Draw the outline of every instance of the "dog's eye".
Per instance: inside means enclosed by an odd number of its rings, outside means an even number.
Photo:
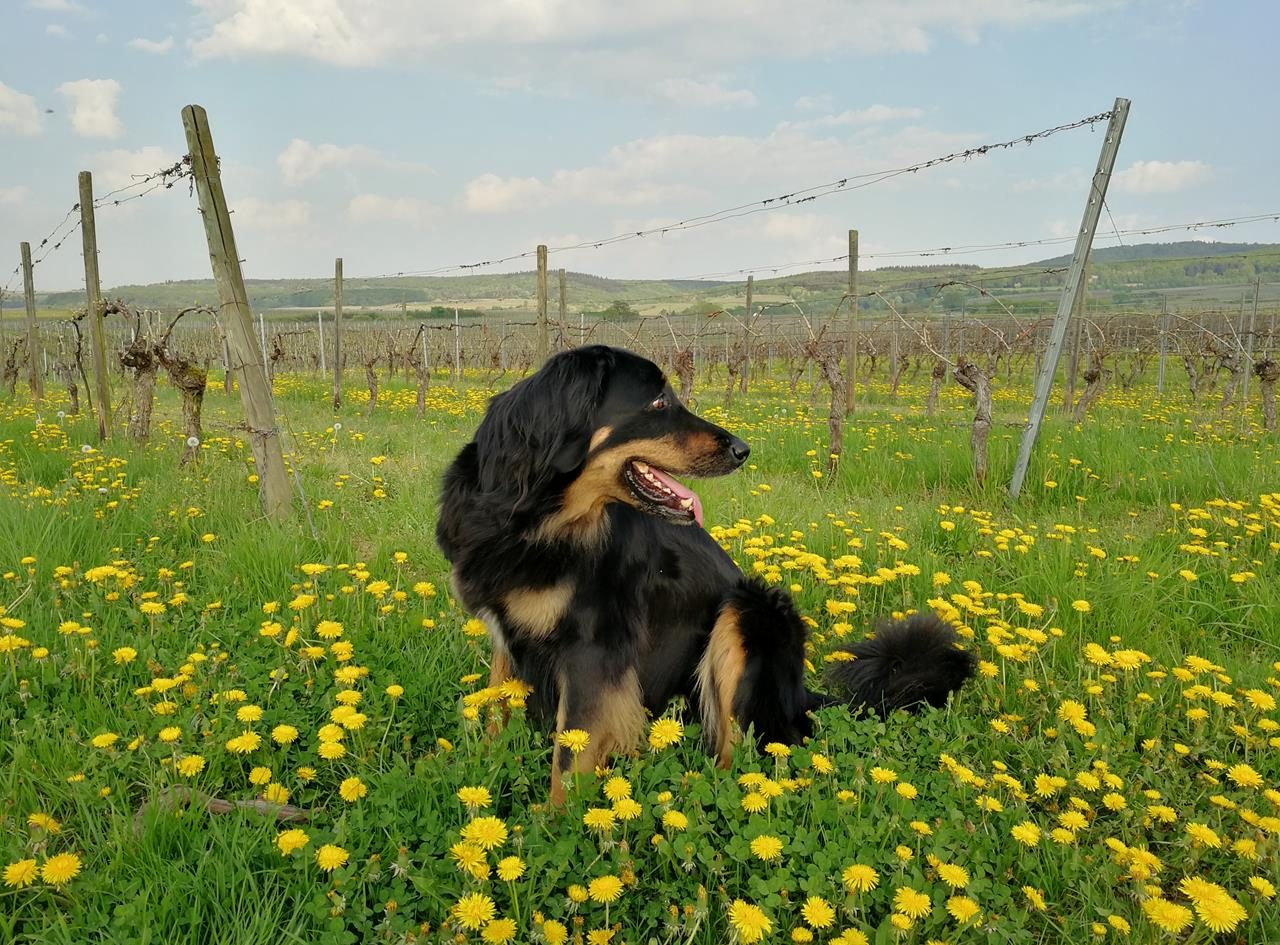
[[[667,408],[668,404],[667,399],[665,395],[660,395],[650,403],[648,409],[653,410],[663,410]]]

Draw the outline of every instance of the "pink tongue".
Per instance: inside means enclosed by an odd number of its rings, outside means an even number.
[[[692,509],[696,523],[701,527],[703,523],[703,509],[699,497],[691,490],[656,467],[650,466],[649,471],[650,475],[659,480],[667,488],[681,499],[692,499]]]

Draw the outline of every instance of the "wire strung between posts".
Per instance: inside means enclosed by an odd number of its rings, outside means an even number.
[[[171,165],[143,175],[131,175],[132,182],[94,198],[93,205],[95,209],[120,205],[146,196],[160,189],[170,189],[181,180],[191,176],[191,159],[188,154]],[[77,216],[81,208],[78,201],[67,212],[59,222],[35,247],[36,253],[31,261],[33,269],[59,248],[81,226],[81,218]],[[15,280],[21,274],[21,263],[13,270],[0,293],[7,295]],[[133,194],[127,193],[138,188],[144,188]],[[69,222],[69,228],[62,232]]]
[[[859,253],[859,259],[917,258],[941,256],[952,256],[1017,248],[1074,243],[1076,235],[983,244],[971,244],[934,247],[923,249],[884,251],[877,253]],[[1280,222],[1280,213],[1268,213],[1243,217],[1172,224],[1143,228],[1119,229],[1113,234],[1123,243],[1122,236],[1146,236],[1181,230],[1193,231],[1205,228],[1222,228],[1264,222]],[[848,261],[847,254],[795,262],[749,267],[670,278],[666,281],[695,281],[766,272],[777,273],[784,269]],[[1096,239],[1111,239],[1110,235],[1099,234]]]
[[[943,155],[905,166],[851,175],[832,181],[647,229],[629,231],[610,236],[547,248],[549,253],[563,252],[582,249],[596,249],[649,236],[692,229],[749,215],[806,203],[836,193],[867,187],[898,177],[954,162],[984,156],[991,152],[1024,144],[1028,145],[1059,133],[1107,121],[1111,118],[1111,111],[1098,114],[1004,141],[981,145]],[[450,272],[475,270],[531,257],[536,251],[526,251],[498,258],[420,270],[391,272],[362,277],[366,279],[394,277],[435,275]]]

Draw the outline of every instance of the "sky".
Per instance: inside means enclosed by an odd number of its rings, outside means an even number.
[[[1116,245],[1108,231],[1280,212],[1279,135],[1272,94],[1280,75],[1272,46],[1280,24],[1280,4],[1183,0],[654,0],[639,4],[602,0],[170,0],[0,0],[0,285],[14,289],[19,240],[38,244],[77,201],[77,172],[89,169],[98,195],[179,159],[186,152],[180,109],[191,102],[207,108],[246,278],[327,277],[341,255],[347,278],[431,270],[629,233],[1046,129],[1109,110],[1118,95],[1132,101],[1097,245]],[[1100,125],[702,227],[551,255],[551,267],[622,278],[680,277],[802,263],[844,254],[849,227],[859,228],[862,268],[938,261],[877,253],[1073,236],[1106,126]],[[103,286],[209,277],[208,257],[195,200],[184,185],[96,213]],[[77,233],[35,269],[40,291],[84,286]],[[1010,265],[1069,252],[1068,244],[981,252],[955,257],[984,265]],[[1280,222],[1154,237],[1280,242]],[[493,266],[492,271],[528,271],[530,258]]]

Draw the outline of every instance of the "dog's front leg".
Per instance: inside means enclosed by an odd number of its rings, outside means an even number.
[[[595,646],[577,647],[565,661],[559,675],[559,697],[550,799],[553,806],[562,806],[566,796],[565,778],[591,771],[605,762],[611,752],[629,750],[638,743],[644,729],[645,715],[641,688],[634,667],[619,661],[617,652],[604,652]],[[570,734],[576,730],[588,733],[585,747]]]

